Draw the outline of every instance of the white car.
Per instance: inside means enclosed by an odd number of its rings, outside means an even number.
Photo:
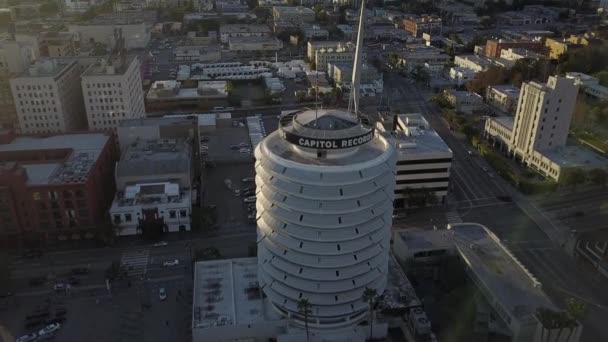
[[[241,153],[250,153],[251,151],[250,149],[246,148],[242,148],[238,151]]]
[[[45,328],[41,329],[38,333],[39,336],[49,335],[54,333],[55,332],[60,329],[61,326],[60,323],[54,323],[47,325]]]
[[[153,246],[156,247],[163,247],[168,245],[169,244],[165,241],[161,241],[159,242],[154,244]]]
[[[16,339],[15,342],[27,342],[36,341],[38,337],[38,334],[36,333],[29,333],[31,334],[24,335]]]
[[[243,201],[246,203],[254,203],[256,201],[256,197],[254,196],[246,198]]]
[[[166,300],[167,296],[167,294],[165,288],[159,288],[159,299],[162,301]]]
[[[165,261],[163,264],[163,266],[168,267],[175,266],[179,265],[179,260],[177,259],[173,259],[175,260]]]
[[[255,180],[254,177],[245,177],[247,178],[243,178],[242,181],[243,182],[247,183],[248,182],[253,182]]]

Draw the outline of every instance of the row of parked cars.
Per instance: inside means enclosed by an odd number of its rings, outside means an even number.
[[[15,340],[17,342],[22,342],[41,341],[53,337],[56,332],[61,328],[61,324],[65,322],[67,313],[66,309],[62,307],[58,307],[54,311],[51,318],[51,313],[48,309],[36,311],[26,316],[25,323],[25,329],[34,329],[43,326],[42,328],[37,331],[29,333],[20,337]]]

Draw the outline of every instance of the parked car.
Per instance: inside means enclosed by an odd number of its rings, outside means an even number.
[[[249,144],[242,142],[238,145],[238,146],[242,148],[249,147]]]
[[[235,150],[239,149],[241,148],[237,145],[230,145],[230,149]]]
[[[245,191],[244,193],[243,191],[243,196],[245,196],[249,197],[255,195],[255,191]]]
[[[163,264],[163,266],[168,267],[175,266],[179,265],[179,261],[178,259],[174,259],[174,260],[165,261]]]
[[[241,153],[251,153],[251,150],[247,148],[242,148],[238,151]]]
[[[165,241],[161,241],[159,242],[154,244],[153,246],[156,247],[164,247],[168,245],[169,244]]]
[[[255,214],[250,214],[249,216],[248,214],[248,219],[251,220],[255,220],[256,217]]]
[[[38,337],[38,334],[34,332],[26,335],[24,335],[16,339],[15,342],[27,342],[36,341]]]
[[[70,285],[65,283],[55,283],[53,287],[54,290],[57,291],[67,291],[70,287]]]
[[[44,328],[39,331],[38,334],[40,336],[53,334],[55,332],[60,329],[61,325],[60,323],[55,323],[47,325],[45,328]]]
[[[162,302],[163,301],[167,299],[167,294],[165,288],[161,288],[163,287],[159,288],[159,298]]]
[[[256,201],[256,197],[254,196],[250,196],[252,197],[248,197],[244,199],[244,202],[247,203],[254,203]]]
[[[253,177],[245,177],[247,178],[243,178],[242,181],[243,182],[252,182],[256,179]]]

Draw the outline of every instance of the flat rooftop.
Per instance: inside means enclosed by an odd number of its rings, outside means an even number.
[[[265,25],[258,25],[254,24],[250,25],[240,24],[229,24],[220,26],[220,34],[225,33],[229,34],[230,33],[266,33],[270,34],[271,32],[270,28]]]
[[[195,114],[183,116],[181,115],[174,115],[159,117],[150,117],[133,119],[129,119],[121,120],[118,127],[148,127],[178,125],[192,124],[196,123],[197,115]]]
[[[158,175],[176,174],[178,173],[189,174],[190,170],[192,154],[190,146],[184,140],[170,139],[156,139],[147,141],[137,140],[131,143],[126,149],[117,165],[116,172],[116,177]]]
[[[511,131],[513,131],[514,121],[514,117],[508,116],[496,116],[498,117],[494,117],[487,119],[493,121],[497,123]]]
[[[505,94],[509,97],[519,97],[520,92],[520,88],[516,87],[515,86],[506,84],[507,85],[497,85],[491,86],[491,88],[501,93]]]
[[[589,148],[573,144],[568,144],[558,148],[542,151],[538,151],[553,162],[559,165],[563,168],[576,167],[589,169],[596,168],[601,168],[606,169],[608,166],[608,158],[605,157],[595,152]]]
[[[460,224],[452,224],[448,230],[431,230],[399,232],[399,236],[412,251],[418,251],[444,249],[451,249],[457,252],[464,260],[467,266],[477,279],[477,284],[481,284],[494,297],[489,299],[490,304],[496,301],[514,317],[521,321],[530,320],[538,307],[555,308],[554,304],[548,299],[542,289],[542,285],[508,249],[501,243],[499,238],[482,225],[474,223],[462,223]]]
[[[119,76],[124,74],[131,64],[136,57],[137,56],[130,55],[126,57],[124,64],[121,62],[119,57],[115,57],[107,59],[101,59],[95,63],[91,64],[83,73],[82,76]]]
[[[424,117],[420,114],[400,114],[398,117],[400,127],[397,128],[397,131],[392,132],[392,122],[385,123],[380,129],[384,129],[390,141],[397,151],[400,158],[409,155],[436,153],[451,153],[452,151],[434,129],[432,129]]]
[[[44,59],[38,61],[31,65],[27,69],[17,76],[17,78],[49,77],[54,77],[58,76],[68,69],[72,65],[77,63],[73,61],[69,61],[54,59]]]
[[[195,271],[194,280],[192,328],[208,328],[220,326],[236,326],[251,323],[282,319],[276,312],[263,298],[262,292],[257,281],[257,258],[243,258],[197,262],[194,267]]]
[[[59,162],[56,159],[45,163],[38,160],[32,162],[20,161],[20,165],[24,167],[27,173],[29,185],[37,185],[85,183],[90,172],[109,139],[107,135],[100,133],[67,134],[43,137],[31,136],[18,136],[11,142],[7,144],[0,144],[0,152],[15,152],[57,150],[67,150],[65,159]]]

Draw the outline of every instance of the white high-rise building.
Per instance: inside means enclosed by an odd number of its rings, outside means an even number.
[[[86,128],[86,118],[83,104],[82,91],[80,85],[80,77],[81,71],[76,61],[65,62],[52,59],[38,61],[22,74],[10,80],[11,88],[18,116],[20,132],[25,134],[59,132],[81,130]]]
[[[129,56],[124,63],[118,57],[110,62],[103,60],[90,66],[82,75],[82,89],[85,105],[89,129],[100,129],[104,130],[115,129],[122,120],[145,117],[144,93],[142,87],[139,58],[135,56]]]
[[[308,319],[308,326],[321,329],[353,326],[365,317],[368,307],[361,299],[365,287],[376,289],[380,295],[386,286],[395,181],[394,174],[396,155],[394,148],[384,137],[375,134],[374,128],[350,113],[339,110],[305,110],[281,117],[280,128],[263,140],[255,150],[256,165],[259,284],[277,311],[303,325],[303,318],[298,309],[298,302],[305,298],[311,303],[311,313]]]
[[[515,156],[527,163],[533,152],[547,150],[565,145],[578,93],[578,88],[573,80],[566,77],[550,76],[546,85],[533,82],[527,82],[522,85],[515,120],[510,149]]]

